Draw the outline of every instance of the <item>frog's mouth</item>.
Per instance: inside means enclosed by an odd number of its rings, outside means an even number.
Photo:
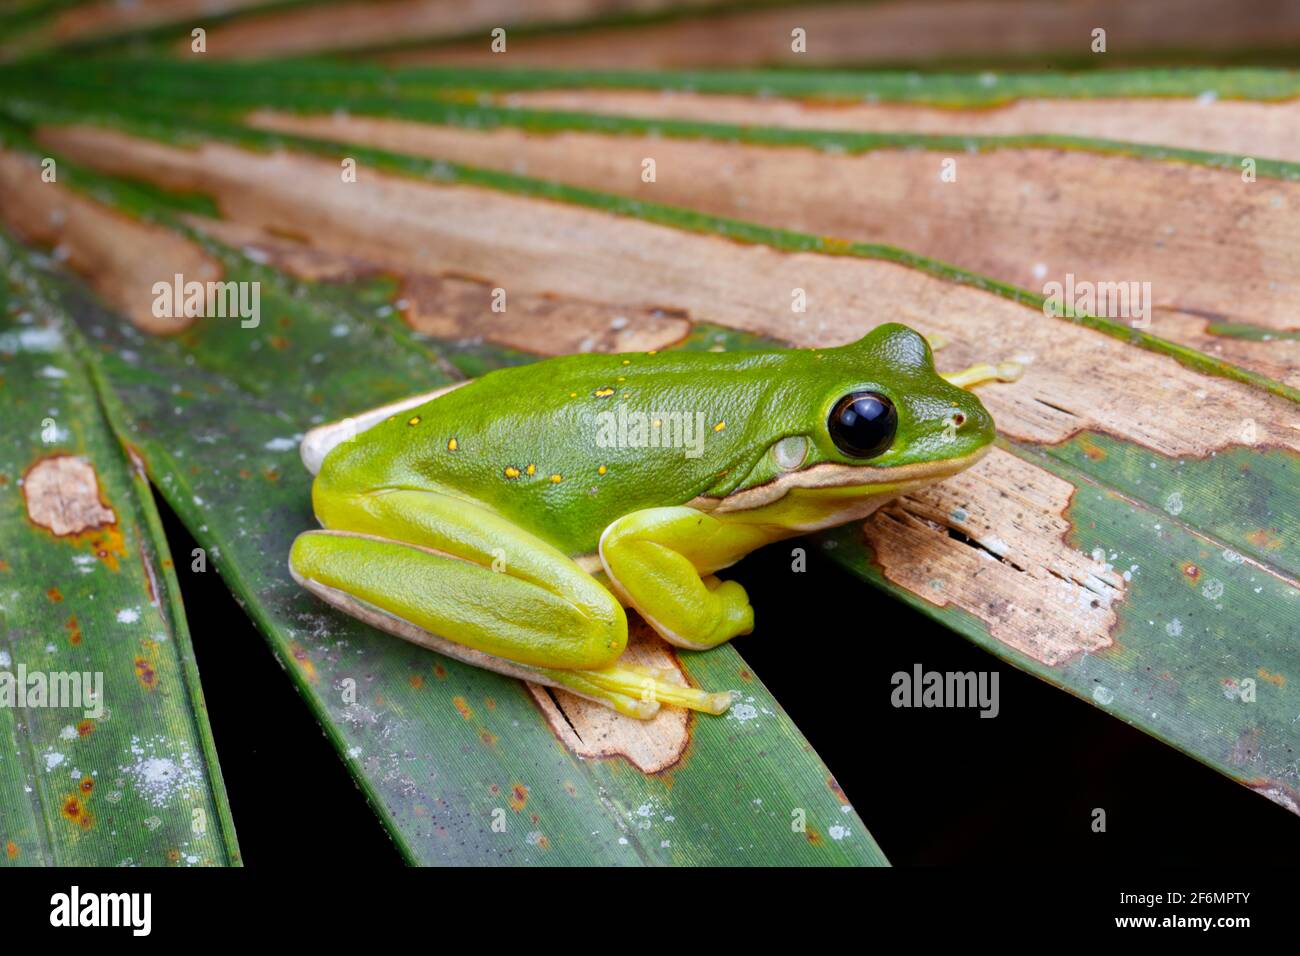
[[[993,446],[986,445],[971,454],[958,458],[896,466],[891,468],[824,463],[805,470],[784,474],[769,482],[720,498],[697,498],[687,504],[691,507],[717,515],[728,514],[733,520],[775,525],[799,533],[818,530],[866,517],[886,502],[955,475],[977,463]]]

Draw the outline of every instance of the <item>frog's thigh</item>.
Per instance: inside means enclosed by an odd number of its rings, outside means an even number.
[[[406,626],[393,632],[478,666],[567,690],[639,719],[652,718],[663,703],[719,714],[728,708],[731,695],[680,685],[651,670],[616,662],[627,644],[627,619],[615,596],[558,550],[474,501],[430,491],[339,492],[326,489],[314,495],[317,515],[330,530],[306,532],[295,541],[289,561],[296,578],[319,596],[382,627],[390,618],[423,632],[413,636]],[[378,615],[358,614],[360,610],[378,609]]]
[[[614,663],[626,647],[627,619],[616,598],[562,552],[475,502],[431,491],[396,490],[381,492],[317,494],[316,511],[326,528],[347,533],[307,532],[296,540],[289,560],[296,575],[345,592],[436,635],[507,660],[539,667],[597,669]]]
[[[766,541],[761,531],[748,525],[727,523],[690,507],[666,507],[635,511],[609,524],[601,538],[600,557],[612,585],[667,641],[688,649],[705,649],[753,630],[753,612],[743,588],[736,582],[720,582],[711,572],[731,564]]]

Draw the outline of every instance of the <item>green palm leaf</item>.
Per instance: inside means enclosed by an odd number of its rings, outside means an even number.
[[[0,372],[6,411],[0,423],[0,634],[0,863],[19,865],[227,865],[240,860],[170,555],[140,459],[109,430],[99,403],[86,347],[58,304],[43,271],[6,235],[0,241],[7,277],[0,289]]]

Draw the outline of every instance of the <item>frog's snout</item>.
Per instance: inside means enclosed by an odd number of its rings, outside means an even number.
[[[992,417],[978,397],[966,390],[955,389],[950,398],[950,404],[933,425],[948,443],[958,442],[960,452],[972,452],[991,443],[996,436],[996,426]]]
[[[972,404],[968,404],[955,410],[951,419],[954,428],[962,435],[981,440],[981,443],[991,442],[996,435],[996,427],[992,417],[984,407],[982,403],[977,400]]]

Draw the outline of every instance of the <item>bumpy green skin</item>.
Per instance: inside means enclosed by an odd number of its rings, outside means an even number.
[[[488,667],[572,690],[634,717],[648,718],[664,703],[720,713],[730,698],[682,686],[620,660],[628,640],[624,607],[633,607],[666,640],[683,648],[707,649],[753,629],[753,613],[742,586],[713,576],[751,550],[780,538],[862,516],[882,501],[968,466],[993,438],[993,422],[977,398],[936,374],[929,345],[913,330],[890,323],[845,348],[729,353],[682,352],[571,356],[496,372],[380,421],[326,453],[313,489],[314,511],[326,530],[301,534],[289,555],[294,577],[327,601],[408,638]],[[868,461],[848,457],[833,441],[826,422],[838,400],[860,390],[889,397],[899,417],[892,445]]]
[[[926,340],[905,326],[888,323],[857,342],[838,348],[719,353],[681,352],[576,355],[495,371],[430,403],[383,422],[329,453],[319,477],[320,488],[452,488],[481,502],[570,555],[594,553],[603,530],[621,516],[650,507],[685,504],[699,497],[719,498],[769,482],[780,472],[768,451],[782,438],[799,435],[809,438],[809,452],[801,471],[825,462],[864,465],[840,452],[828,436],[826,422],[833,405],[845,394],[859,390],[879,391],[893,400],[900,420],[892,448],[869,462],[879,468],[956,459],[974,453],[992,439],[994,423],[976,396],[939,378]],[[602,424],[621,409],[628,420],[672,420],[673,413],[704,424],[702,455],[690,459],[680,447],[601,447]],[[964,414],[967,423],[954,434],[947,422],[955,411]],[[520,477],[507,477],[506,468],[519,469]]]

